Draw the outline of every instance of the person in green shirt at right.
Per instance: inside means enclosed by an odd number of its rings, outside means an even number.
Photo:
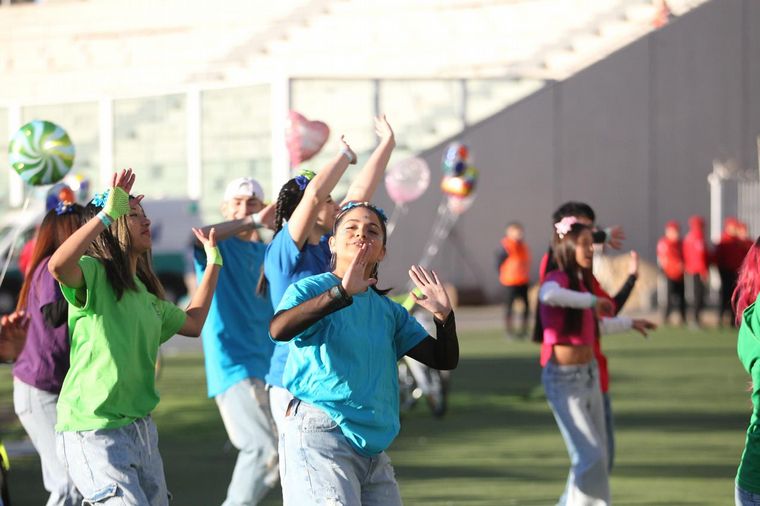
[[[135,177],[130,168],[113,175],[110,189],[103,195],[99,195],[87,206],[93,216],[62,243],[49,260],[48,269],[60,284],[63,295],[69,304],[68,323],[71,345],[69,370],[64,380],[57,405],[56,449],[72,480],[85,499],[83,504],[146,506],[168,506],[169,496],[157,440],[157,431],[150,415],[158,403],[154,371],[159,346],[177,333],[193,337],[199,336],[207,316],[222,263],[212,227],[207,236],[197,228],[192,230],[206,251],[207,265],[202,280],[185,311],[165,299],[163,289],[151,266],[151,225],[141,205],[142,196],[129,196]]]
[[[752,391],[751,396],[753,408],[749,426],[747,430],[745,444],[736,478],[735,501],[736,506],[760,506],[760,306],[758,302],[760,298],[760,238],[758,238],[746,255],[738,275],[737,285],[732,297],[732,303],[737,316],[737,323],[740,327],[737,342],[737,349],[739,358],[752,380]]]

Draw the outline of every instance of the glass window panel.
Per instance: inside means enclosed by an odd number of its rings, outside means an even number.
[[[22,107],[22,124],[35,120],[43,120],[50,121],[59,125],[67,132],[75,147],[75,155],[74,164],[69,174],[89,182],[89,192],[97,191],[101,184],[99,178],[99,135],[98,104],[94,102],[62,104]],[[89,195],[82,195],[82,200],[86,200]]]
[[[167,96],[117,100],[113,104],[114,145],[114,169],[133,167],[137,175],[136,191],[145,195],[149,198],[178,197],[186,197],[188,193],[186,141],[186,95],[165,95]]]
[[[397,143],[397,148],[393,160],[422,151],[461,131],[464,126],[462,120],[462,86],[460,80],[383,80],[380,84],[380,110],[386,113],[395,131]]]
[[[291,81],[291,103],[293,109],[312,121],[324,121],[330,127],[330,135],[323,150],[313,158],[301,164],[300,168],[318,170],[338,151],[340,135],[344,134],[351,147],[357,153],[358,163],[350,167],[333,192],[333,196],[337,199],[344,195],[354,175],[362,167],[377,144],[377,138],[374,132],[373,118],[375,113],[375,83],[371,80],[328,80],[306,79]]]
[[[204,220],[212,222],[221,220],[220,207],[226,185],[233,178],[245,176],[255,178],[263,186],[267,202],[274,200],[271,177],[271,148],[270,89],[269,85],[239,88],[203,91],[202,96],[202,168],[203,172],[201,209]]]

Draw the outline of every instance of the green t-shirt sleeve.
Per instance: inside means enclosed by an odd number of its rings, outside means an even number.
[[[161,309],[162,318],[161,339],[161,343],[164,343],[178,332],[184,324],[187,316],[185,312],[169,301],[161,300],[159,302]]]
[[[78,264],[82,272],[84,280],[84,286],[79,288],[73,288],[60,283],[60,287],[63,295],[67,302],[73,306],[86,310],[91,309],[92,305],[92,301],[95,291],[94,289],[97,285],[98,278],[105,274],[100,262],[92,257],[84,256],[79,259]]]

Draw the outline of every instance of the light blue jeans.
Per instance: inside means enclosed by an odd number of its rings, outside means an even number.
[[[545,366],[542,375],[542,381],[548,401],[566,445],[571,464],[565,490],[559,502],[560,505],[602,506],[610,503],[607,448],[607,436],[605,426],[603,401],[599,383],[599,377],[596,361],[587,364],[563,366],[550,362]]]
[[[223,506],[253,506],[263,499],[279,479],[276,431],[270,412],[269,397],[263,382],[255,378],[248,378],[233,385],[215,398],[230,441],[239,451],[235,466]]]
[[[56,407],[58,395],[31,386],[14,377],[13,384],[13,396],[15,412],[39,455],[42,470],[43,484],[45,488],[50,494],[45,506],[81,506],[82,498],[68,474],[63,463],[56,454],[56,436],[54,428],[57,420]]]
[[[317,505],[322,506],[397,506],[403,504],[390,460],[384,452],[372,457],[366,457],[357,453],[342,433],[337,424],[324,411],[294,399],[289,408],[280,442],[280,462],[285,506]]]
[[[738,484],[735,485],[735,506],[760,506],[760,494],[753,493],[740,488]]]
[[[121,428],[74,432],[57,432],[57,452],[78,489],[84,496],[83,506],[97,505],[114,506],[168,506],[169,496],[166,485],[162,460],[158,450],[158,434],[152,419],[148,415]]]
[[[614,465],[615,451],[615,436],[614,421],[611,404],[611,400],[609,392],[602,392],[603,400],[606,434],[607,442],[608,464],[608,471],[611,472]]]

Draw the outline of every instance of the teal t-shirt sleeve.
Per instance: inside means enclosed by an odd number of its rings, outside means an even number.
[[[392,305],[395,315],[396,323],[395,342],[397,355],[397,359],[401,358],[409,351],[425,339],[428,335],[427,331],[422,326],[412,315],[399,304],[388,299],[388,303]]]
[[[83,275],[84,281],[84,286],[79,288],[73,288],[60,283],[61,291],[67,302],[73,306],[86,310],[91,309],[92,305],[92,301],[99,277],[105,275],[104,269],[98,260],[89,256],[82,256],[78,263]]]
[[[317,283],[312,283],[308,277],[289,286],[285,292],[275,312],[275,314],[292,308],[314,297],[323,291]],[[320,332],[327,325],[326,318],[322,318],[299,334],[293,339],[306,339]]]
[[[162,320],[161,335],[161,343],[165,342],[179,331],[184,324],[187,316],[185,312],[169,301],[163,300],[158,300],[158,304],[161,309]]]

